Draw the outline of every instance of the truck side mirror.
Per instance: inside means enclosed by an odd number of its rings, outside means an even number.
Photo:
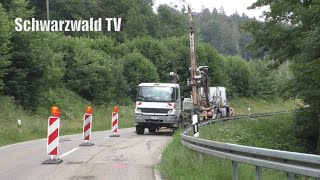
[[[184,97],[182,95],[181,97],[181,101],[184,101]]]
[[[129,96],[130,96],[132,100],[135,100],[136,98],[136,96],[138,88],[137,86],[130,86],[128,89]]]
[[[129,86],[127,90],[129,91],[127,92],[133,92],[131,91],[136,92],[137,92],[138,88],[138,86]]]

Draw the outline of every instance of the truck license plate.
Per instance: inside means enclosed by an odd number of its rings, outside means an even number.
[[[158,120],[160,118],[156,117],[152,117],[151,115],[150,119],[154,120]]]

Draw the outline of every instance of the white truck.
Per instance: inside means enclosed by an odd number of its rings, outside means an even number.
[[[136,134],[144,134],[145,128],[148,128],[149,132],[155,132],[158,128],[162,127],[173,128],[178,128],[179,124],[181,115],[181,101],[180,88],[179,84],[173,83],[142,83],[138,85],[136,102],[135,113],[135,118]]]
[[[210,103],[215,111],[215,113],[213,113],[217,116],[213,118],[220,117],[226,117],[233,116],[234,114],[234,109],[230,107],[229,108],[229,103],[227,99],[226,93],[226,89],[227,88],[218,86],[219,87],[210,87],[210,94],[209,99]]]
[[[218,86],[216,87],[211,87],[207,88],[209,89],[208,95],[210,107],[211,109],[207,113],[208,118],[212,119],[225,117],[234,116],[234,110],[233,108],[229,106],[229,103],[227,97],[227,89],[224,87]],[[192,104],[192,98],[185,98],[183,102],[183,115],[184,119],[190,119],[191,117],[189,112],[193,109]],[[200,87],[200,95],[199,97],[203,98],[204,101],[206,96],[204,88]],[[200,120],[204,120],[203,116],[202,118],[201,116]]]

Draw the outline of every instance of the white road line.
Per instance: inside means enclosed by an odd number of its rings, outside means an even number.
[[[68,155],[73,152],[79,149],[79,147],[75,148],[65,153],[58,157],[61,158]]]

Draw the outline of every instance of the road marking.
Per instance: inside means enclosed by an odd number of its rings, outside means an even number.
[[[65,153],[58,157],[61,158],[68,155],[73,152],[79,149],[79,147],[75,148]]]
[[[109,138],[111,137],[105,137],[105,139]]]

